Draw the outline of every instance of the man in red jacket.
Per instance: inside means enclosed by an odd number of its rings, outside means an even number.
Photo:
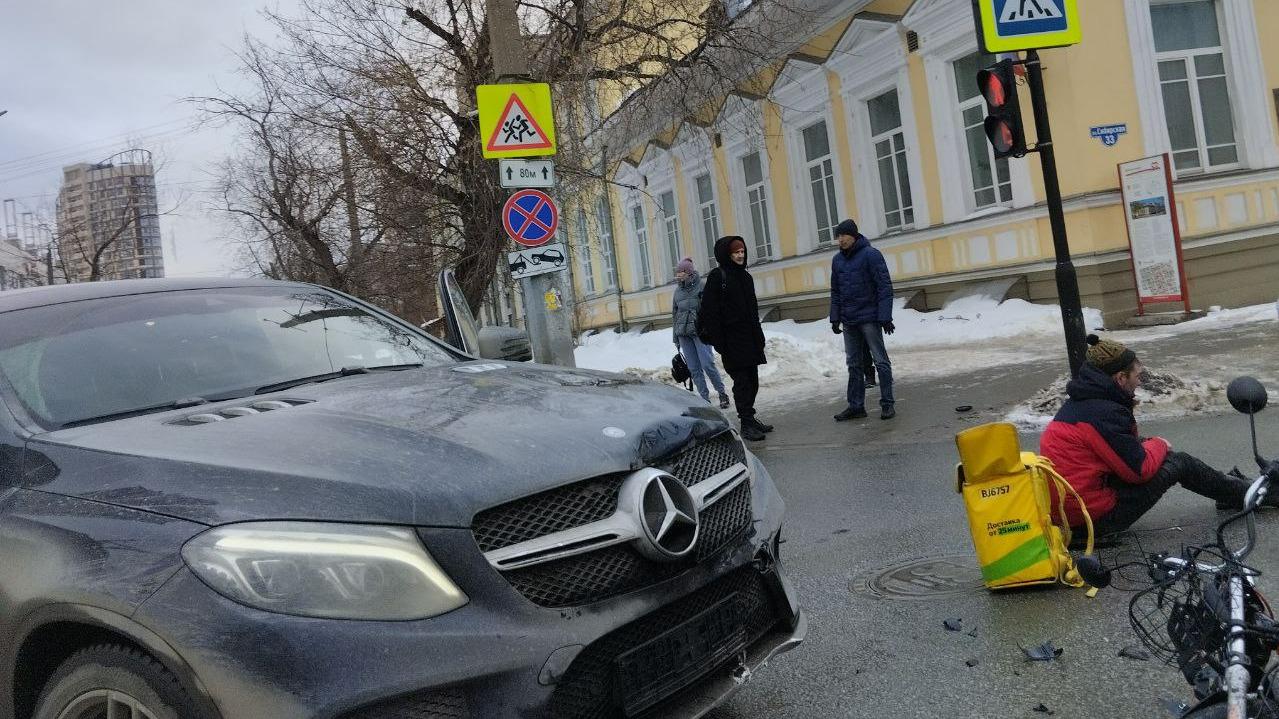
[[[1041,437],[1040,453],[1049,459],[1083,499],[1099,536],[1125,530],[1153,506],[1170,487],[1177,483],[1195,493],[1217,500],[1219,508],[1240,508],[1249,483],[1240,476],[1222,473],[1189,454],[1172,451],[1169,441],[1159,437],[1144,439],[1139,437],[1133,411],[1135,394],[1144,368],[1134,352],[1120,343],[1088,335],[1087,361],[1078,374],[1068,385],[1068,399]],[[1066,513],[1072,527],[1083,527],[1083,516],[1074,497],[1066,497]]]

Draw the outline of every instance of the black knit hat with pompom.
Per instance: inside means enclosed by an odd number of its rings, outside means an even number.
[[[1087,353],[1087,362],[1108,375],[1113,375],[1128,370],[1137,359],[1136,354],[1121,343],[1111,340],[1103,340],[1093,333],[1087,336],[1089,346]]]

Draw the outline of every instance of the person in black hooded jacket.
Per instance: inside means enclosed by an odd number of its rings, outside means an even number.
[[[725,369],[733,380],[732,392],[744,439],[755,441],[761,440],[774,428],[757,420],[754,405],[759,387],[758,366],[766,363],[764,337],[758,314],[758,305],[752,277],[746,269],[747,260],[746,243],[740,236],[726,236],[718,239],[713,250],[719,266],[708,273],[698,317],[698,328],[700,337],[719,352]]]

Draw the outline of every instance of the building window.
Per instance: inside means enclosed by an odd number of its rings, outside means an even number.
[[[667,191],[659,194],[659,203],[662,211],[665,234],[665,243],[667,266],[672,274],[682,255],[678,215],[673,191]]]
[[[715,258],[714,251],[714,245],[719,236],[719,229],[717,208],[715,202],[711,174],[705,173],[695,178],[695,185],[703,238],[707,256],[713,266]]]
[[[985,103],[977,86],[976,77],[979,71],[994,64],[997,60],[994,56],[978,52],[954,62],[953,66],[961,119],[970,170],[974,209],[980,209],[1011,202],[1013,194],[1008,158],[996,159],[984,131]]]
[[[1239,158],[1226,74],[1224,54],[1214,0],[1195,0],[1168,4],[1154,4],[1150,8],[1160,86],[1174,164],[1180,175],[1236,165]]]
[[[590,232],[588,232],[587,215],[585,209],[579,209],[577,215],[580,239],[578,259],[581,272],[581,280],[584,291],[589,294],[596,293],[596,287],[592,264]]]
[[[649,244],[647,228],[642,206],[638,204],[631,206],[631,217],[636,243],[636,259],[637,281],[640,287],[650,287],[652,283],[652,276],[649,253]]]
[[[867,104],[869,119],[879,178],[881,206],[885,221],[885,227],[889,232],[912,228],[914,224],[914,205],[911,193],[904,134],[897,90],[893,89],[869,100]]]
[[[812,206],[815,218],[816,240],[818,245],[829,245],[833,240],[835,227],[839,222],[835,191],[833,161],[826,124],[824,120],[805,128],[802,132],[807,175],[813,204]]]
[[[606,289],[612,290],[617,288],[616,269],[615,257],[613,251],[613,244],[612,225],[607,198],[601,197],[596,204],[596,218],[599,228],[600,248]]]
[[[760,260],[772,257],[772,240],[768,217],[768,201],[766,184],[759,151],[755,151],[741,158],[747,206],[754,235],[753,240],[754,245],[753,258]]]

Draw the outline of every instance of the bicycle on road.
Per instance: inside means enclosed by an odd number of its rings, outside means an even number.
[[[1186,546],[1177,554],[1151,554],[1138,561],[1107,568],[1093,556],[1078,559],[1079,574],[1093,587],[1109,586],[1113,572],[1136,567],[1151,585],[1134,593],[1129,604],[1130,623],[1143,644],[1157,657],[1180,669],[1195,692],[1197,703],[1181,716],[1185,719],[1279,719],[1279,667],[1266,669],[1279,643],[1279,626],[1270,605],[1254,584],[1261,573],[1244,562],[1256,545],[1256,509],[1279,480],[1279,460],[1265,460],[1257,450],[1255,414],[1267,405],[1267,391],[1255,378],[1242,377],[1230,382],[1227,395],[1232,407],[1250,416],[1254,454],[1261,472],[1247,491],[1242,509],[1219,523],[1214,542],[1200,546]],[[1247,527],[1243,544],[1227,539],[1227,530],[1242,520]]]

